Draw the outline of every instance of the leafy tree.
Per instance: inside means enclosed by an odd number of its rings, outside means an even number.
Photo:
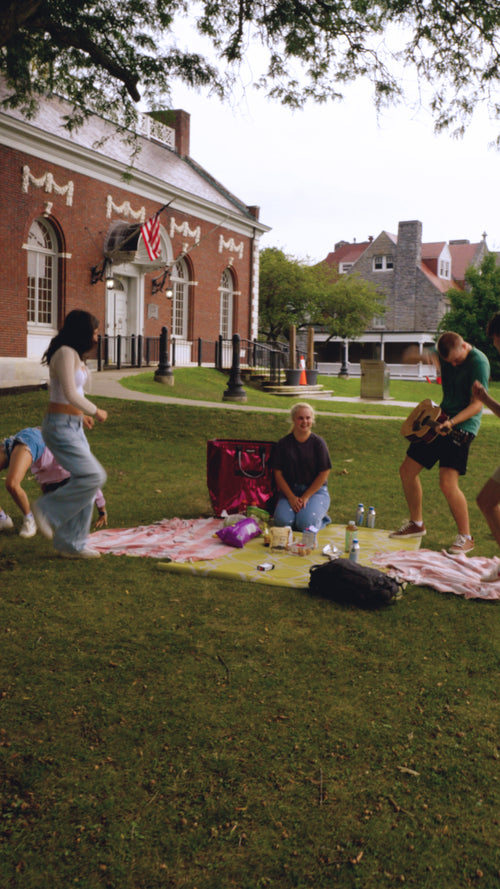
[[[259,299],[259,330],[269,343],[288,336],[288,329],[292,325],[299,327],[308,322],[310,316],[309,269],[296,258],[287,256],[282,250],[273,247],[262,250],[260,256]]]
[[[314,321],[325,329],[330,338],[335,337],[354,339],[359,338],[371,323],[374,316],[382,316],[384,312],[385,295],[379,292],[375,285],[354,274],[339,275],[338,271],[322,263],[314,267],[314,275],[316,280]]]
[[[83,114],[96,111],[126,123],[135,118],[134,104],[141,94],[150,105],[168,107],[170,84],[177,77],[194,86],[207,85],[222,95],[231,88],[232,76],[253,45],[260,44],[266,53],[264,69],[256,84],[284,103],[297,108],[310,98],[319,101],[340,97],[345,83],[361,78],[371,79],[377,105],[401,96],[401,67],[411,67],[431,88],[431,108],[437,128],[453,127],[462,131],[478,103],[485,100],[494,116],[500,116],[496,94],[500,80],[500,4],[486,0],[385,0],[369,4],[364,0],[247,0],[196,0],[119,0],[0,0],[0,72],[6,77],[9,90],[8,104],[33,111],[37,98],[54,90],[72,100],[76,108],[67,125],[77,123]],[[210,54],[218,59],[215,65],[195,52],[180,49],[175,41],[180,25],[186,15],[206,39]]]
[[[281,336],[287,336],[290,325],[295,324],[298,328],[309,323],[321,325],[331,337],[356,338],[362,334],[374,316],[383,314],[385,298],[373,284],[355,275],[339,275],[338,270],[323,263],[309,266],[295,258],[287,256],[277,248],[266,248],[260,254],[260,294],[259,329],[268,341],[276,341]]]
[[[500,379],[500,362],[498,354],[491,341],[487,336],[486,331],[489,320],[500,309],[500,267],[497,263],[495,254],[491,253],[485,256],[479,268],[470,266],[465,273],[467,290],[450,289],[447,293],[451,306],[450,311],[442,318],[438,330],[439,334],[448,330],[456,331],[468,342],[480,349],[489,357],[493,379]]]

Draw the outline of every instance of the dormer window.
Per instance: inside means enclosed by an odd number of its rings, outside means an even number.
[[[373,257],[373,266],[372,264],[373,271],[382,271],[391,270],[394,268],[393,257],[390,253],[387,255],[377,255]]]
[[[339,265],[339,270],[340,274],[344,274],[349,272],[354,264],[351,262],[341,262]]]
[[[450,262],[446,260],[439,260],[439,267],[438,276],[441,278],[447,279],[449,280],[451,276]]]

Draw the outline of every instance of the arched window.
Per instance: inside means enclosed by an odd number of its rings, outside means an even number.
[[[233,306],[234,284],[233,277],[231,271],[226,268],[223,272],[221,277],[220,292],[220,335],[225,339],[231,339],[233,332]]]
[[[188,299],[189,277],[187,263],[183,260],[178,260],[173,267],[171,275],[171,281],[173,293],[172,320],[172,336],[187,340],[188,326]]]
[[[28,240],[27,277],[28,323],[42,328],[57,328],[57,261],[58,251],[57,240],[53,229],[46,220],[38,219],[32,223],[29,233]]]

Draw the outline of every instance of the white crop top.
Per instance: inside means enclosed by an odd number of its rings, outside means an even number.
[[[88,385],[90,376],[87,367],[81,360],[76,350],[63,344],[53,355],[49,364],[50,387],[49,385],[51,402],[66,404],[70,404],[87,414],[94,415],[98,408],[84,396],[84,388]]]

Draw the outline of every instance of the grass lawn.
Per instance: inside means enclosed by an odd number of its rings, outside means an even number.
[[[371,614],[310,599],[305,591],[161,573],[153,560],[109,556],[83,564],[55,559],[47,541],[4,531],[0,540],[1,675],[0,696],[0,889],[254,889],[258,887],[376,889],[405,885],[421,889],[494,888],[500,880],[498,694],[500,641],[498,606],[410,586],[396,606]],[[92,448],[109,472],[106,493],[111,526],[138,525],[165,517],[210,515],[205,479],[205,441],[211,437],[276,438],[288,431],[284,415],[100,399],[110,419],[90,433]],[[396,420],[362,419],[321,415],[316,428],[329,444],[334,466],[330,482],[333,522],[346,523],[359,500],[376,505],[378,526],[391,528],[407,516],[396,470],[406,449]],[[497,549],[475,504],[475,495],[498,460],[499,420],[486,416],[462,486],[469,499],[477,554],[493,555]],[[432,471],[424,476],[426,547],[439,550],[454,538],[454,525]],[[41,421],[47,398],[45,392],[1,396],[0,437]],[[0,502],[21,524],[1,484]],[[195,383],[200,397],[211,398],[199,374]],[[174,392],[180,395],[182,370],[176,371]],[[36,483],[27,479],[26,488],[35,499]]]
[[[228,382],[228,376],[211,368],[174,368],[174,387],[165,386],[154,381],[154,370],[126,377],[121,381],[124,388],[155,394],[159,392],[175,397],[198,400],[200,396],[207,400],[220,403]],[[355,414],[380,414],[398,416],[402,416],[402,408],[390,403],[394,401],[419,401],[425,398],[439,399],[441,387],[434,383],[401,381],[392,381],[390,385],[390,399],[366,403],[356,402],[355,407]],[[297,397],[271,395],[248,383],[243,383],[248,405],[259,407],[278,408],[289,408],[297,401]],[[320,376],[317,382],[323,385],[325,390],[340,398],[360,398],[360,379],[341,379],[336,377]],[[319,410],[334,413],[345,412],[345,404],[323,398],[311,398],[306,399]]]

